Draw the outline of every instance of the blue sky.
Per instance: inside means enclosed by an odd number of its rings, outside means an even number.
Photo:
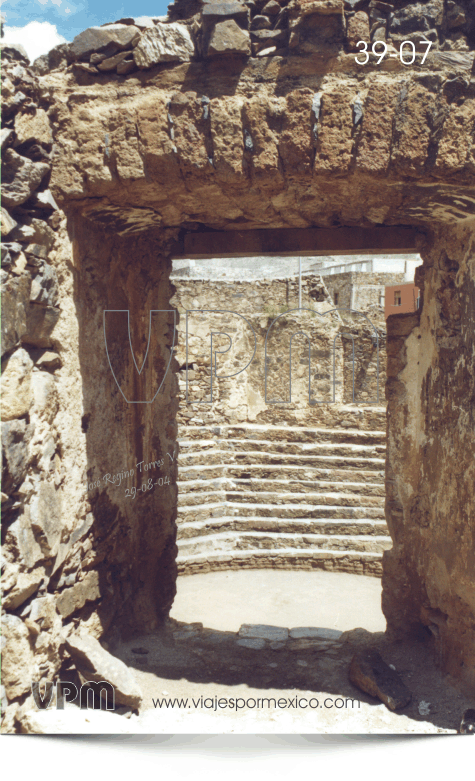
[[[128,16],[135,17],[146,15],[157,16],[166,14],[168,4],[173,0],[3,0],[1,10],[6,20],[6,25],[13,27],[23,27],[31,21],[48,22],[56,27],[59,34],[70,41],[80,32],[89,26],[98,25]]]

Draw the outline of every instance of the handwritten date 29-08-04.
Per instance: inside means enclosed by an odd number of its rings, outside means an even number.
[[[141,487],[138,488],[134,487],[125,489],[125,496],[128,498],[136,499],[140,493],[145,493],[151,490],[156,486],[162,486],[170,484],[170,479],[167,475],[165,478],[159,478],[155,483],[152,478],[149,478],[146,483],[143,483]]]

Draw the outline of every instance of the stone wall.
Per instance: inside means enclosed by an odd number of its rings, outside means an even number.
[[[388,317],[388,439],[386,516],[394,543],[393,549],[384,555],[383,606],[390,632],[395,636],[411,631],[420,634],[422,626],[431,633],[437,656],[444,668],[473,687],[475,680],[475,645],[473,635],[475,608],[474,580],[475,564],[473,538],[475,459],[475,261],[473,223],[435,232],[431,246],[424,255],[425,264],[416,277],[416,284],[422,289],[423,307],[421,312]]]
[[[124,399],[153,398],[154,386],[171,356],[174,315],[172,310],[152,330],[147,376],[136,377],[128,342],[127,317],[112,312],[104,325],[103,310],[130,309],[133,351],[139,366],[146,355],[149,309],[157,306],[168,309],[170,260],[163,253],[164,236],[136,237],[132,253],[130,245],[78,217],[67,221],[48,188],[52,142],[49,120],[39,104],[38,80],[13,49],[13,61],[4,63],[2,78],[6,89],[2,118],[3,230],[2,257],[2,629],[3,643],[2,691],[3,731],[10,731],[31,705],[31,680],[52,681],[72,662],[66,647],[67,632],[79,625],[94,637],[158,626],[168,612],[175,594],[176,440],[176,379],[170,371],[154,404],[127,404]],[[126,490],[161,477],[163,484],[133,500]],[[157,260],[152,270],[147,260],[151,253]],[[104,326],[108,330],[108,353],[104,340]],[[140,561],[140,569],[134,569],[131,561]],[[109,364],[109,358],[117,379],[116,385]]]
[[[65,587],[60,564],[68,553],[76,559],[77,580],[82,580],[87,572],[80,573],[79,549],[86,555],[92,517],[75,472],[81,464],[82,437],[74,438],[71,414],[80,399],[80,379],[75,338],[77,331],[69,300],[71,289],[70,257],[65,216],[58,208],[48,188],[53,138],[47,114],[38,105],[39,85],[24,61],[13,52],[13,62],[2,57],[2,270],[2,339],[2,608],[2,712],[7,731],[11,728],[16,714],[30,694],[31,679],[51,680],[56,677],[62,662],[61,618],[51,579],[55,573]],[[84,602],[97,588],[90,578],[83,581]]]
[[[176,293],[172,301],[180,314],[176,356],[179,366],[181,397],[179,420],[183,422],[211,415],[216,422],[280,422],[331,425],[337,413],[331,409],[333,405],[378,403],[384,406],[385,367],[386,363],[384,322],[380,307],[370,312],[370,318],[336,311],[321,277],[311,276],[302,280],[302,306],[305,312],[298,313],[298,282],[292,279],[226,283],[204,280],[175,279]],[[210,336],[212,331],[230,334],[234,344],[219,360],[218,377],[213,377],[213,404],[203,403],[211,401]],[[230,340],[222,336],[213,338],[213,351],[228,350]],[[307,335],[310,342],[311,391],[309,404],[309,341],[298,333]],[[290,403],[290,346],[292,342],[292,399]],[[188,309],[188,357],[186,350],[186,313]],[[226,310],[221,314],[213,314],[205,310]],[[250,367],[244,369],[256,349]],[[264,368],[267,360],[267,392]]]
[[[370,44],[376,41],[386,42],[396,48],[404,41],[411,41],[418,46],[422,35],[432,42],[432,51],[451,52],[468,52],[475,42],[475,25],[468,0],[446,4],[440,0],[417,4],[399,0],[383,5],[374,0],[342,3],[338,0],[284,0],[278,3],[262,0],[249,6],[222,4],[204,5],[198,0],[176,0],[170,7],[166,23],[158,17],[120,20],[125,30],[112,23],[96,32],[95,27],[78,35],[71,46],[62,45],[37,60],[36,66],[41,75],[51,69],[72,64],[77,73],[101,74],[116,73],[123,76],[170,61],[189,61],[197,56],[206,60],[232,56],[265,58],[270,56],[319,54],[331,58],[341,49],[358,52],[358,41],[363,40]],[[410,62],[410,53],[406,53],[405,60]]]

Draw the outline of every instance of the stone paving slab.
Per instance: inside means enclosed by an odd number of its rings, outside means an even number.
[[[290,630],[289,633],[291,638],[316,638],[324,640],[332,640],[336,641],[341,637],[342,633],[340,630],[326,628],[306,627],[298,627]]]
[[[255,638],[259,638],[264,640],[277,641],[283,641],[288,639],[289,635],[289,631],[287,628],[265,625],[251,625],[245,624],[240,627],[239,634],[240,637]]]

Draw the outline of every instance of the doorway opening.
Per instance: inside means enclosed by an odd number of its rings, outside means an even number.
[[[386,288],[413,284],[415,268],[422,263],[418,253],[383,251],[378,253],[281,255],[265,253],[235,257],[204,256],[174,259],[171,280],[176,290],[170,303],[180,312],[176,356],[179,365],[178,460],[178,592],[170,615],[185,622],[200,621],[216,630],[234,631],[260,617],[258,623],[326,627],[340,632],[358,625],[375,632],[386,629],[381,607],[382,555],[392,544],[385,518],[386,380]],[[310,599],[297,599],[305,591]]]

